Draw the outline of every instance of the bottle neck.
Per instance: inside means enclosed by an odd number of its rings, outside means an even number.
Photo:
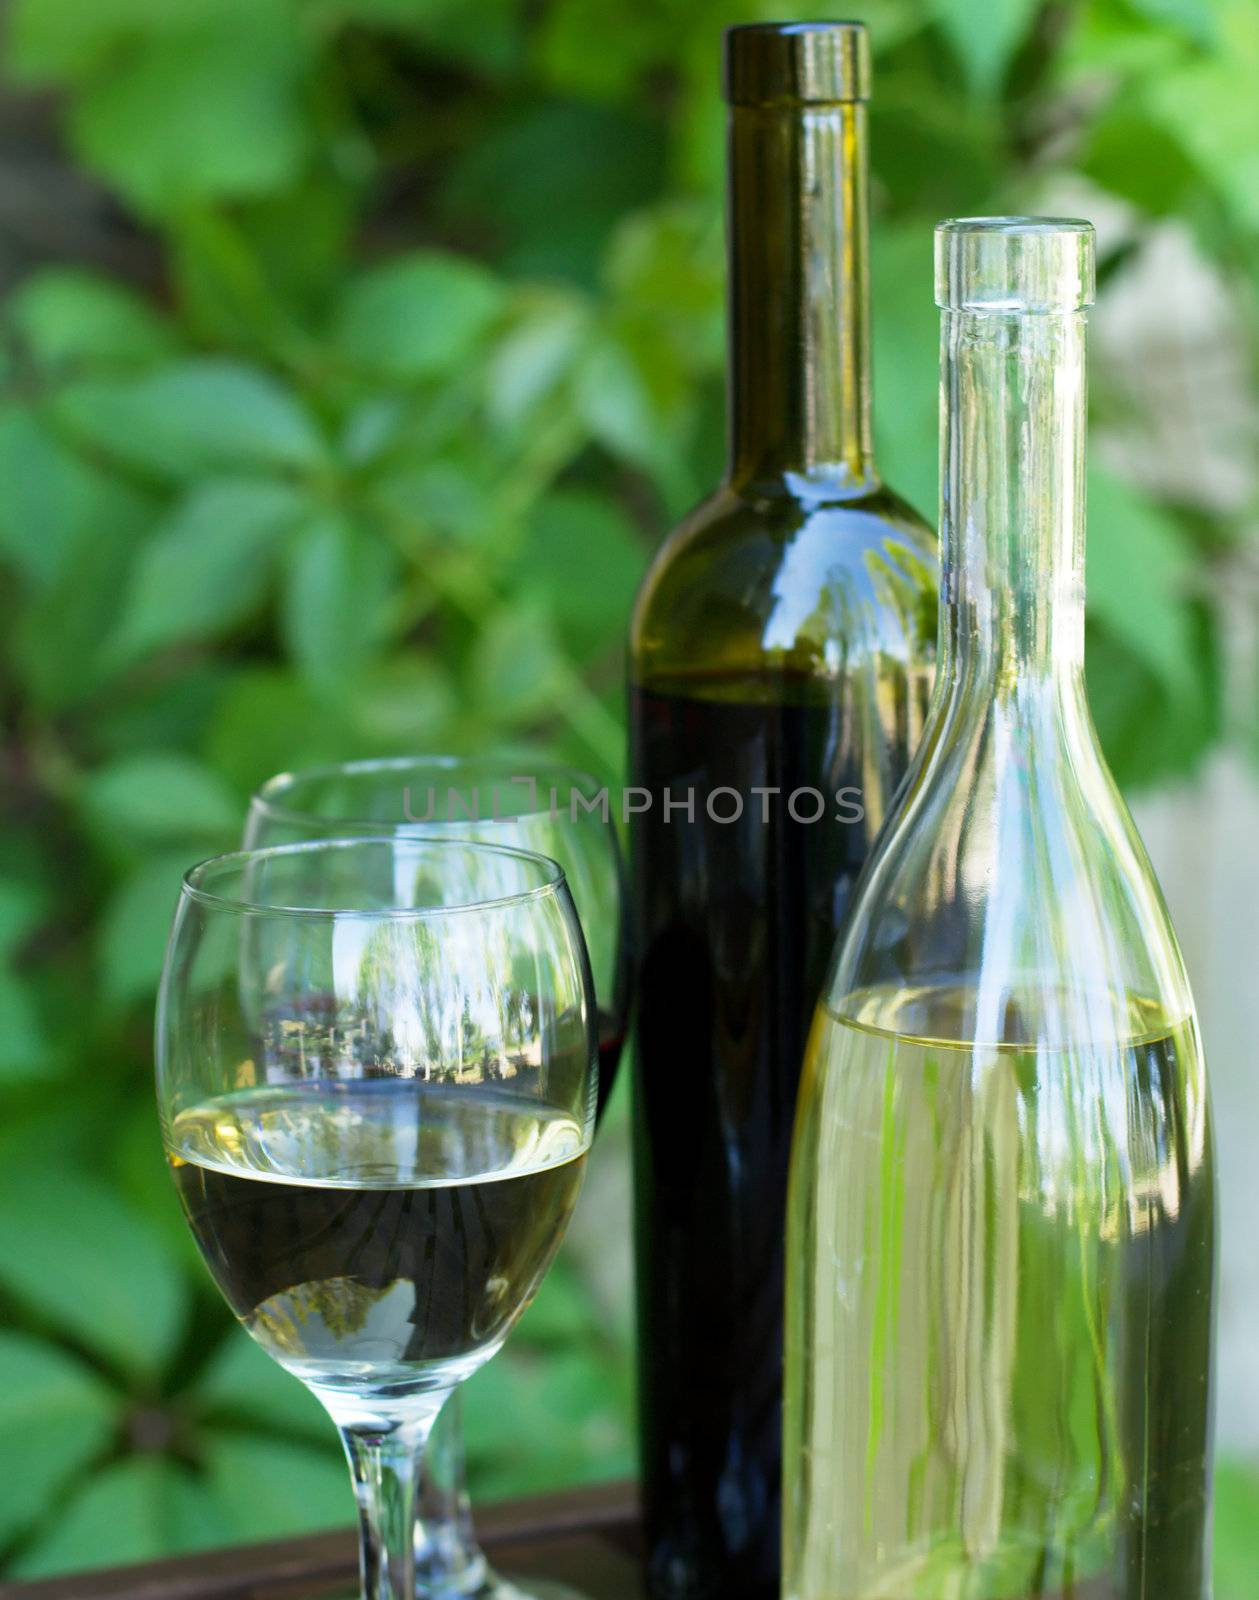
[[[1081,312],[944,311],[942,318],[943,422],[941,448],[943,582],[940,621],[940,669],[943,690],[976,689],[995,706],[1029,707],[1069,692],[1082,702],[1084,626],[1085,315]]]
[[[866,163],[866,110],[863,102],[810,106],[735,106],[730,111],[728,152],[729,342],[729,482],[737,487],[798,477],[800,489],[845,492],[875,483],[870,418]]]

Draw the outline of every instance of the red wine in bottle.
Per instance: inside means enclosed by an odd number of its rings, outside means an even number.
[[[726,481],[663,544],[637,602],[631,638],[631,783],[638,787],[631,842],[638,993],[634,1073],[640,1425],[648,1589],[654,1600],[776,1600],[779,1585],[783,1260],[788,1151],[807,1031],[853,882],[919,735],[930,687],[936,627],[936,552],[933,532],[883,484],[873,463],[869,410],[865,216],[865,102],[869,75],[864,30],[852,24],[735,27],[726,34],[725,75],[729,113],[730,449]]]

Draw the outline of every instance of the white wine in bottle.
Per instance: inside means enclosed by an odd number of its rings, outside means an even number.
[[[937,237],[937,289],[943,313],[943,594],[939,683],[922,744],[862,881],[811,1035],[792,1160],[789,1209],[784,1482],[784,1595],[801,1600],[1208,1600],[1216,1205],[1209,1101],[1192,1000],[1158,886],[1096,742],[1083,685],[1084,308],[1092,296],[1092,228],[1048,219],[974,219],[943,226]]]

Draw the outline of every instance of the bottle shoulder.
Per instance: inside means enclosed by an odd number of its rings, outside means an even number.
[[[877,651],[902,662],[930,662],[934,656],[938,578],[937,540],[934,530],[893,492],[880,485],[863,494],[801,496],[782,486],[748,494],[725,485],[691,512],[663,541],[639,590],[631,631],[631,653],[635,674],[647,679],[777,664],[791,670],[833,676],[848,660]]]
[[[1050,706],[1040,720],[1013,727],[993,705],[950,704],[944,696],[934,705],[918,752],[870,858],[828,981],[826,1004],[839,1015],[870,1005],[853,997],[884,994],[893,1013],[907,995],[970,997],[965,1006],[951,999],[955,1027],[994,1045],[1027,1030],[1045,1047],[1070,1046],[1085,1040],[1132,1039],[1193,1020],[1193,1001],[1170,918],[1135,823],[1107,767],[1083,701],[1060,712]],[[899,1029],[895,1018],[875,1026]]]

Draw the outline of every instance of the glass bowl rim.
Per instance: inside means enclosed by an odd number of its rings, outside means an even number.
[[[513,757],[460,755],[449,752],[423,756],[367,757],[345,762],[322,763],[276,772],[255,789],[249,799],[249,814],[261,813],[271,820],[301,826],[323,823],[358,830],[373,830],[381,835],[417,835],[477,824],[477,818],[456,818],[393,822],[379,818],[340,815],[330,816],[285,804],[272,797],[299,781],[372,774],[402,773],[427,767],[452,773],[481,764],[492,769],[502,761],[504,774]],[[543,779],[547,776],[567,779],[587,797],[600,789],[596,777],[580,768],[534,753],[520,752],[519,763],[524,770],[512,777]],[[539,802],[525,810],[503,814],[503,823],[550,815],[550,806]]]
[[[321,839],[222,853],[198,862],[184,873],[181,884],[181,897],[211,909],[243,915],[334,920],[417,921],[499,909],[568,893],[566,876],[556,860],[537,852],[465,838],[435,838],[396,833],[386,836],[351,836]],[[482,899],[470,899],[443,905],[360,908],[272,903],[219,892],[206,886],[205,880],[216,873],[275,858],[356,850],[401,850],[416,854],[460,850],[511,859],[541,870],[540,881],[518,891]]]

